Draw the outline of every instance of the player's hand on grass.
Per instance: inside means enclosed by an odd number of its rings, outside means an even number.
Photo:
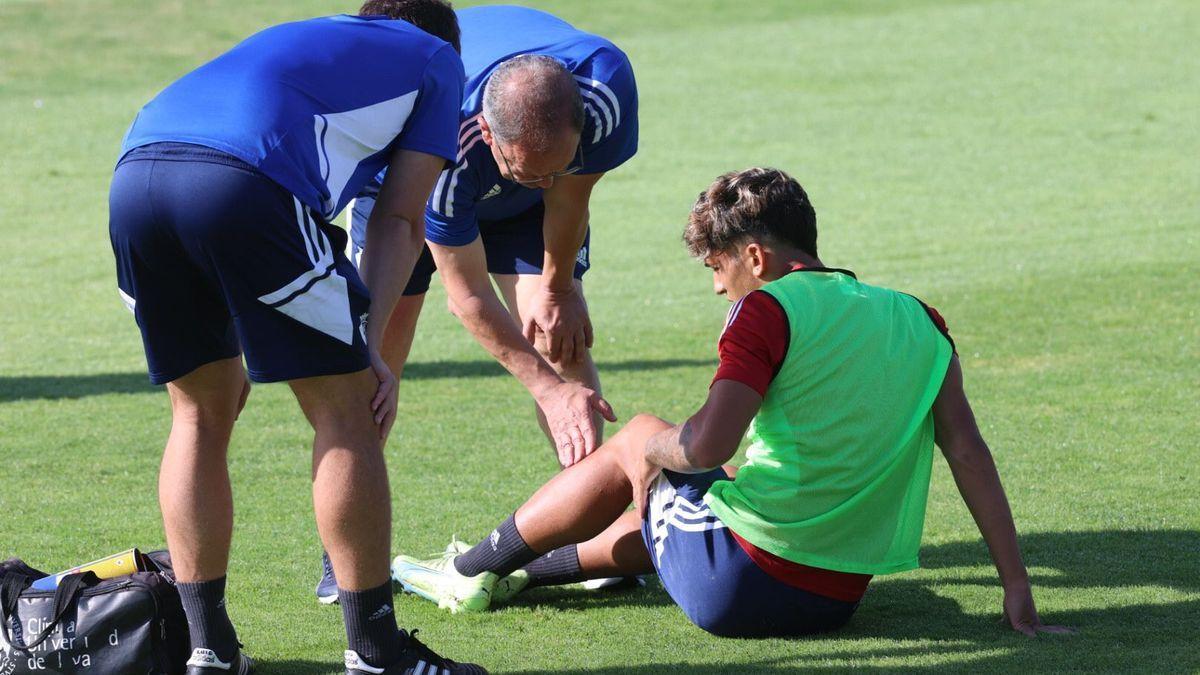
[[[1015,630],[1029,637],[1036,637],[1037,633],[1068,634],[1076,633],[1075,629],[1069,627],[1043,624],[1037,612],[1029,583],[1025,581],[1005,588],[1003,605],[1004,609],[1003,620]]]
[[[569,467],[593,452],[599,446],[598,431],[594,422],[593,411],[598,412],[611,423],[617,419],[610,405],[597,392],[574,382],[561,382],[548,390],[536,401],[546,418],[550,432],[555,444],[560,464],[563,468]]]
[[[379,384],[375,395],[372,400],[371,406],[374,417],[374,421],[379,427],[380,439],[385,441],[396,418],[397,404],[397,380],[378,351],[372,349],[370,352],[371,368]]]
[[[593,330],[585,299],[575,286],[564,289],[555,289],[545,286],[536,294],[526,314],[523,329],[526,338],[534,345],[539,338],[546,341],[545,351],[550,362],[577,362],[583,359],[587,350],[593,346]]]

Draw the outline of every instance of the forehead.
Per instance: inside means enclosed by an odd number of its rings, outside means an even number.
[[[705,266],[711,268],[724,263],[730,258],[730,254],[725,251],[719,251],[715,252],[711,252],[703,258],[703,262]]]
[[[520,165],[536,173],[541,169],[546,173],[560,170],[570,163],[575,159],[581,141],[579,133],[569,132],[559,136],[549,147],[542,151],[534,151],[522,146],[518,143],[503,148],[509,159],[515,165]]]

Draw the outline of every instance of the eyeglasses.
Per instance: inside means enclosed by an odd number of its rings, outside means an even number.
[[[583,169],[582,137],[576,149],[575,156],[571,163],[563,170],[554,172],[538,177],[523,179],[517,177],[513,171],[505,153],[497,140],[494,144],[504,162],[506,171],[510,179],[514,182],[526,187],[537,188],[537,184],[547,180],[577,173]]]

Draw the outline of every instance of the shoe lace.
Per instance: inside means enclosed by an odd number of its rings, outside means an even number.
[[[448,668],[452,668],[458,664],[450,659],[440,656],[416,637],[420,629],[413,629],[410,631],[401,631],[406,639],[406,648],[417,654],[423,659],[438,667]]]

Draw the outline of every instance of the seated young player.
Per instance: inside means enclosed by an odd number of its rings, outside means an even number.
[[[989,548],[1004,589],[1004,611],[1013,628],[1029,635],[1067,630],[1040,623],[1005,494],[962,387],[962,372],[940,315],[910,295],[861,283],[849,271],[827,268],[817,256],[815,213],[801,185],[779,170],[754,168],[721,176],[697,200],[684,237],[690,252],[713,270],[715,291],[735,302],[719,344],[720,364],[704,405],[684,423],[674,426],[653,416],[639,415],[590,457],[558,474],[475,548],[453,546],[437,559],[422,561],[400,555],[393,565],[393,576],[407,589],[454,611],[479,611],[529,585],[568,583],[583,578],[657,572],[668,593],[697,626],[721,636],[790,636],[837,629],[851,619],[872,576],[917,568],[934,444],[941,446],[962,495]],[[749,428],[752,442],[741,470],[722,469]]]

